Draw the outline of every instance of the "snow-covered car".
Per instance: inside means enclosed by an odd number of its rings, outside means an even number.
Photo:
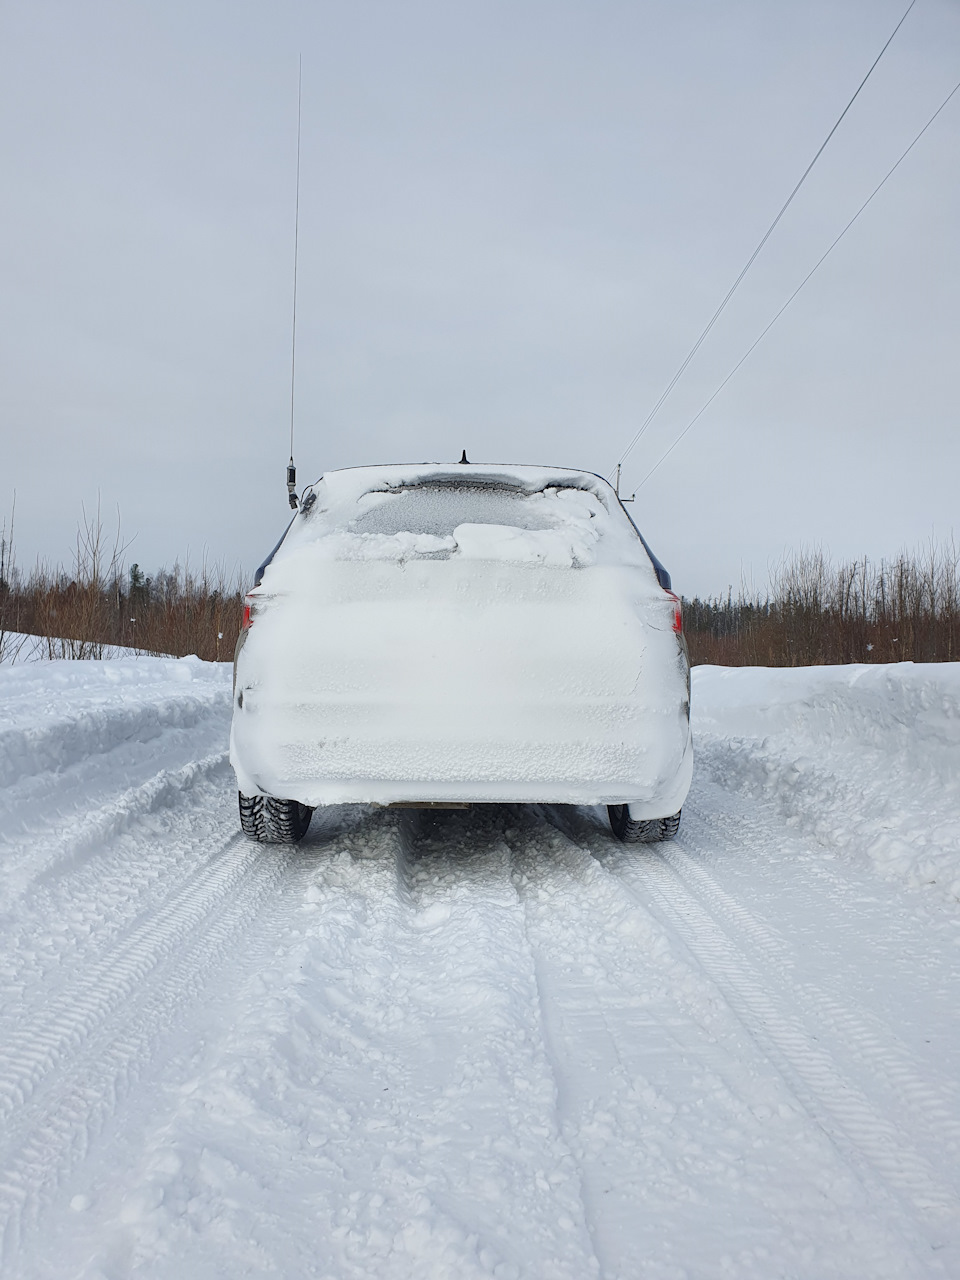
[[[361,467],[330,472],[303,495],[301,507],[248,593],[236,656],[230,757],[238,779],[242,828],[258,841],[295,841],[305,833],[315,806],[343,803],[454,805],[477,802],[607,804],[613,832],[626,841],[659,841],[675,834],[692,775],[689,669],[679,601],[666,575],[607,481],[589,473],[548,468],[464,464]]]

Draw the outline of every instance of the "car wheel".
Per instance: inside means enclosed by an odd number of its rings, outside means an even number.
[[[680,811],[673,815],[660,819],[632,820],[629,815],[629,806],[625,804],[607,806],[610,823],[613,834],[624,843],[657,843],[672,839],[678,831],[681,815]]]
[[[297,801],[258,796],[246,796],[239,792],[239,807],[241,828],[246,836],[261,843],[279,843],[290,844],[298,842],[306,833],[314,809]]]

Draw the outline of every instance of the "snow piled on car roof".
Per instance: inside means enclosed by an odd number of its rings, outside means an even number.
[[[607,481],[585,472],[535,467],[419,464],[414,466],[379,466],[329,472],[305,495],[300,519],[296,519],[277,556],[278,561],[309,546],[312,556],[335,560],[461,559],[504,562],[554,568],[583,567],[600,563],[650,567],[650,560]]]

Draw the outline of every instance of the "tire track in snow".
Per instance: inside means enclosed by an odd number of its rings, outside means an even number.
[[[738,1250],[736,1274],[754,1280],[767,1280],[772,1271],[805,1277],[862,1274],[890,1277],[914,1275],[911,1261],[870,1210],[860,1216],[825,1210],[824,1181],[843,1204],[853,1181],[818,1133],[812,1136],[801,1117],[782,1103],[791,1096],[763,1059],[741,1054],[729,1011],[677,951],[674,938],[580,842],[545,824],[525,830],[515,844],[514,861],[542,976],[545,1020],[554,1043],[565,1134],[578,1159],[604,1276],[610,1280],[720,1274],[731,1221],[749,1247]],[[770,1252],[770,1239],[780,1239],[775,1256]]]
[[[645,869],[642,878],[643,888],[655,897],[659,910],[689,945],[692,953],[717,982],[753,1037],[767,1045],[773,1059],[780,1061],[799,1098],[850,1159],[873,1166],[884,1184],[906,1199],[922,1217],[930,1210],[952,1218],[960,1208],[954,1191],[940,1182],[927,1160],[914,1147],[904,1130],[876,1110],[852,1081],[845,1077],[828,1051],[813,1043],[799,1019],[782,1009],[780,996],[772,994],[766,981],[699,903],[676,890],[679,880]]]
[[[545,860],[527,862],[536,872],[530,904],[540,913],[538,945],[552,955],[558,1013],[553,1014],[574,1084],[569,1118],[571,1141],[578,1130],[585,1135],[579,1153],[599,1213],[607,1215],[609,1238],[621,1248],[610,1275],[672,1275],[681,1264],[712,1275],[716,1257],[695,1258],[695,1249],[734,1219],[746,1239],[772,1219],[779,1235],[788,1221],[792,1262],[783,1238],[776,1262],[778,1274],[912,1276],[943,1273],[934,1250],[940,1246],[917,1222],[921,1215],[870,1166],[852,1141],[838,1142],[813,1083],[825,1089],[836,1081],[799,1076],[789,1052],[807,1068],[805,1033],[790,1037],[775,1002],[755,993],[764,983],[745,975],[733,947],[720,949],[726,968],[704,961],[714,956],[695,902],[659,859],[651,869],[642,865],[643,890],[625,881],[615,860],[625,851],[584,812],[547,808],[544,816],[556,827],[552,855],[594,888],[580,895],[585,923],[603,904],[609,924],[597,917],[579,941],[565,918],[552,923],[549,911],[558,889],[542,894]],[[577,949],[599,999],[612,999],[622,1015],[605,1023],[615,1043],[605,1054],[599,1048],[596,1075],[611,1082],[596,1126],[596,1106],[583,1092],[583,1078],[597,1039],[569,960]],[[644,1229],[637,1230],[636,1205],[615,1207],[596,1193],[606,1178],[613,1196],[619,1176],[654,1215],[661,1234],[644,1240]],[[740,1252],[736,1274],[766,1280],[774,1263],[762,1250]],[[934,1180],[921,1157],[910,1171],[941,1205],[950,1193]],[[879,1151],[869,1122],[860,1134],[873,1156],[891,1154],[886,1146]],[[711,1208],[687,1221],[681,1202],[691,1200]],[[683,1244],[673,1256],[661,1233],[673,1231]],[[624,1212],[633,1207],[631,1224],[624,1230]]]
[[[553,1083],[543,1058],[521,917],[497,823],[471,818],[426,829],[409,816],[382,812],[332,841],[310,864],[297,916],[289,918],[272,962],[238,994],[238,1016],[177,1111],[148,1139],[137,1209],[128,1206],[126,1235],[106,1250],[104,1270],[115,1253],[144,1276],[169,1275],[172,1269],[219,1274],[329,1274],[345,1280],[489,1277],[586,1280],[598,1271],[583,1224],[576,1169],[557,1128]],[[255,1173],[238,1152],[236,1124],[258,1135]],[[312,833],[300,850],[309,858]]]
[[[37,874],[28,894],[0,919],[0,1044],[8,1038],[34,1000],[43,1000],[56,975],[87,963],[86,956],[96,957],[130,928],[137,918],[159,907],[175,885],[209,857],[208,811],[224,811],[225,758],[216,756],[173,770],[162,770],[145,784],[114,797],[88,815],[78,832],[65,822],[58,833],[56,866]],[[233,815],[224,815],[223,831],[235,825]]]
[[[208,976],[255,917],[262,901],[283,875],[287,856],[273,849],[264,850],[237,837],[218,841],[206,864],[184,880],[157,909],[62,988],[50,1002],[25,1013],[16,1032],[0,1044],[0,1121],[4,1127],[0,1166],[0,1256],[10,1256],[20,1232],[23,1216],[34,1220],[45,1190],[86,1150],[94,1134],[136,1076],[138,1065],[200,995]]]
[[[778,1068],[800,1104],[836,1147],[873,1197],[888,1204],[890,1219],[917,1259],[929,1265],[931,1250],[941,1246],[939,1233],[955,1220],[960,1206],[955,1189],[943,1182],[904,1129],[876,1108],[822,1045],[813,1041],[801,1021],[783,1005],[784,996],[717,923],[656,846],[625,851],[578,815],[559,819],[566,834],[585,845],[592,855],[613,871],[636,900],[671,929],[683,941],[692,960],[716,986],[748,1034]],[[682,859],[682,841],[670,853]]]
[[[229,1085],[229,1046],[238,1024],[253,1019],[253,1043],[247,1046],[258,1067],[257,1088],[269,1096],[276,1086],[276,1063],[266,1048],[275,1023],[277,957],[296,947],[305,891],[330,842],[358,823],[349,807],[318,815],[308,841],[295,848],[256,846],[238,837],[229,843],[254,856],[255,864],[212,914],[217,927],[232,920],[237,926],[224,939],[211,964],[193,974],[168,1024],[160,1018],[153,1037],[116,1086],[104,1076],[104,1095],[86,1131],[91,1135],[84,1149],[78,1143],[72,1168],[55,1169],[23,1219],[24,1235],[13,1262],[30,1259],[17,1270],[11,1265],[11,1280],[32,1280],[35,1274],[61,1275],[63,1259],[91,1258],[84,1275],[147,1275],[149,1259],[158,1260],[161,1276],[196,1274],[192,1258],[180,1265],[163,1263],[170,1256],[169,1231],[161,1241],[153,1224],[175,1198],[177,1161],[172,1135],[183,1111],[193,1108],[207,1116],[228,1117],[231,1149],[248,1136],[249,1109],[231,1110],[236,1099]],[[267,1274],[273,1270],[270,1259],[251,1249],[255,1262],[230,1271],[217,1256],[211,1274]],[[250,1153],[259,1176],[270,1177],[269,1146],[262,1131],[253,1140]],[[237,826],[234,793],[218,802],[216,817],[222,830]],[[184,1152],[184,1164],[223,1165],[217,1155],[204,1146]],[[261,1198],[243,1224],[245,1240],[268,1207]],[[180,1202],[172,1210],[175,1222],[192,1221],[194,1206]],[[78,1191],[85,1206],[96,1204],[96,1213],[76,1212],[70,1193]],[[305,1261],[290,1274],[310,1274],[314,1263]],[[235,896],[241,909],[242,921],[234,909]],[[221,1224],[211,1225],[215,1242]],[[312,1223],[303,1240],[312,1239]]]
[[[42,842],[42,855],[28,856],[28,851],[39,842],[36,832],[8,842],[3,852],[7,869],[4,880],[0,923],[9,920],[16,902],[28,888],[68,869],[86,854],[112,840],[147,814],[170,804],[198,783],[227,772],[228,764],[227,751],[221,751],[199,760],[191,761],[178,768],[161,770],[144,782],[104,801],[93,810],[67,822],[52,837]]]
[[[726,892],[701,862],[668,843],[656,851],[693,896],[708,910],[719,928],[751,959],[754,966],[776,975],[779,990],[788,992],[810,1035],[816,1037],[825,1026],[856,1056],[866,1068],[875,1089],[878,1085],[886,1093],[884,1113],[905,1117],[910,1134],[923,1133],[929,1150],[950,1148],[955,1160],[944,1185],[951,1187],[955,1204],[960,1207],[955,1158],[960,1149],[960,1086],[955,1079],[942,1079],[934,1089],[892,1027],[843,1003],[821,988],[798,979],[781,937],[761,922]]]
[[[532,830],[519,807],[513,812],[518,825],[508,826],[505,834],[510,848],[510,874],[522,914],[522,925],[533,971],[540,1032],[556,1090],[558,1123],[576,1163],[586,1225],[602,1278],[612,1277],[620,1272],[616,1248],[607,1237],[595,1191],[591,1184],[583,1142],[583,1126],[571,1122],[571,1115],[586,1104],[581,1081],[579,1087],[571,1077],[569,1057],[564,1054],[556,1028],[558,997],[556,976],[533,937],[537,933],[530,896],[543,887],[544,877],[536,875],[532,863],[552,858],[554,850]],[[608,1073],[613,1068],[622,1078],[624,1066],[604,1008],[590,991],[589,1038],[593,1055],[605,1059]],[[602,1126],[608,1119],[607,1113],[593,1109],[593,1124]]]
[[[528,1129],[548,1135],[557,1167],[548,1180],[542,1168],[536,1176],[539,1191],[548,1195],[547,1206],[565,1231],[577,1231],[579,1261],[574,1261],[572,1273],[580,1277],[602,1274],[601,1259],[593,1235],[579,1171],[562,1131],[558,1093],[560,1084],[546,1027],[538,967],[516,881],[509,833],[515,816],[511,806],[475,806],[465,815],[453,814],[438,819],[427,813],[405,815],[400,824],[401,843],[398,870],[402,893],[424,921],[433,919],[453,903],[466,907],[477,923],[476,906],[483,899],[483,934],[469,945],[463,932],[458,939],[450,929],[446,944],[457,961],[449,966],[453,974],[486,970],[492,982],[515,985],[519,997],[512,1011],[519,1043],[508,1046],[515,1056],[519,1047],[523,1068],[512,1067],[514,1092],[500,1105],[510,1111],[536,1090],[540,1115],[525,1122]],[[532,1267],[532,1274],[564,1274],[571,1260],[541,1259]],[[491,954],[513,963],[499,973],[489,965]]]

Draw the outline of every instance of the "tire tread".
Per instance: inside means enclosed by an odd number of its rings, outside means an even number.
[[[241,829],[247,837],[260,843],[294,844],[301,840],[308,829],[313,809],[297,801],[261,796],[249,796],[239,793],[239,809]]]
[[[607,806],[610,824],[614,835],[624,843],[632,844],[637,843],[651,844],[672,840],[676,835],[680,825],[681,811],[663,818],[634,820],[629,817],[629,807],[625,804]]]

